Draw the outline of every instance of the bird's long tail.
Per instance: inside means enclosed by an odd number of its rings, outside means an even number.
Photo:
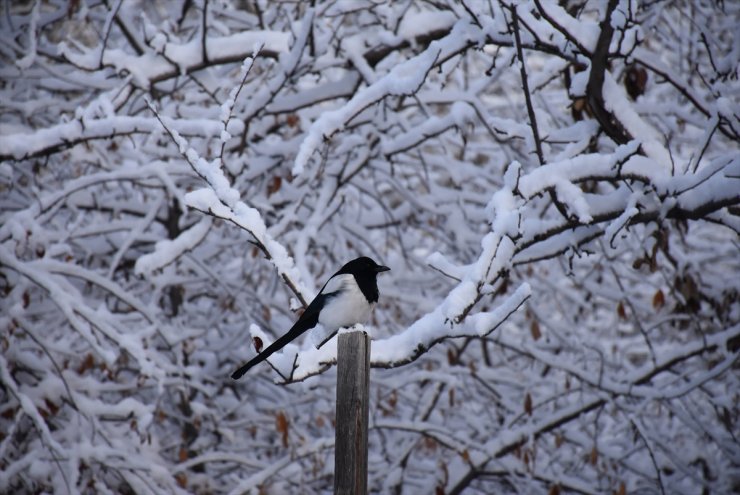
[[[299,320],[287,333],[275,341],[264,350],[237,370],[231,375],[232,379],[236,380],[240,378],[249,370],[256,365],[264,361],[277,351],[281,349],[286,345],[299,336],[309,328],[306,323]]]

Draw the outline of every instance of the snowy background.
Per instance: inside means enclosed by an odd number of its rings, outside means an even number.
[[[335,1],[196,0],[179,2],[123,0],[3,1],[0,32],[0,493],[307,493],[328,493],[333,487],[335,340],[317,352],[305,338],[235,382],[228,375],[254,354],[253,337],[269,342],[286,331],[329,276],[347,260],[365,254],[393,269],[379,278],[381,299],[373,318],[369,482],[372,493],[670,494],[735,493],[740,489],[740,302],[740,85],[738,81],[740,2],[703,0]]]

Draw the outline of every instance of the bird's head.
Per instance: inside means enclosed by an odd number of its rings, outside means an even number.
[[[391,270],[388,266],[379,265],[373,260],[371,258],[363,256],[355,259],[345,264],[338,273],[342,274],[363,275],[375,275],[378,273]]]

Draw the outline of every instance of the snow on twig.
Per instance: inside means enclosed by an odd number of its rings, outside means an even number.
[[[308,303],[306,295],[308,291],[301,281],[301,277],[286,249],[267,232],[267,228],[258,210],[248,206],[240,200],[240,193],[231,186],[219,164],[220,160],[209,162],[200,156],[172,126],[169,118],[159,114],[150,101],[146,100],[149,107],[172,139],[181,154],[196,173],[207,183],[209,187],[185,194],[186,204],[193,208],[231,222],[248,232],[253,237],[256,244],[274,266],[289,288],[305,307]]]

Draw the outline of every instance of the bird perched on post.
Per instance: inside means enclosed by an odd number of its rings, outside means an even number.
[[[366,322],[379,298],[376,278],[378,273],[391,270],[386,266],[379,265],[369,257],[360,257],[347,263],[328,280],[319,293],[288,332],[277,340],[231,375],[232,379],[238,379],[250,369],[263,361],[305,332],[319,324],[326,330],[327,336],[317,347],[321,346],[335,334],[340,328]]]

